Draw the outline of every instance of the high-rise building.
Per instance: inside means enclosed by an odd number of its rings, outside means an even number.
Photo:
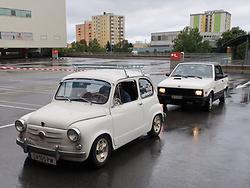
[[[125,20],[124,16],[121,16],[115,15],[112,13],[107,13],[105,11],[103,15],[92,16],[92,39],[96,38],[99,44],[103,47],[105,47],[108,41],[109,43],[113,45],[118,43],[124,40],[125,38]]]
[[[8,51],[12,51],[16,49],[16,51],[22,51],[22,49],[28,50],[29,49],[45,49],[66,47],[67,43],[66,32],[66,13],[65,0],[45,0],[41,1],[27,0],[23,1],[17,0],[1,0],[0,3],[0,51],[2,55]]]
[[[88,45],[89,43],[89,42],[92,38],[92,22],[90,21],[85,21],[85,23],[83,24],[76,25],[76,41],[79,42],[82,40],[85,40]]]
[[[231,15],[229,12],[222,10],[215,10],[213,11],[207,11],[203,13],[197,14],[191,14],[190,17],[190,27],[199,29],[199,32],[207,32],[222,33],[226,31],[230,30],[231,24]]]

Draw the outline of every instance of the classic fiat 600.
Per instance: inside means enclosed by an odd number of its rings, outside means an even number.
[[[16,129],[19,133],[16,141],[19,146],[21,146],[30,159],[50,164],[56,164],[58,160],[83,161],[89,159],[94,165],[99,167],[104,165],[108,161],[111,151],[120,147],[138,137],[146,133],[151,136],[158,136],[162,128],[163,116],[163,112],[162,107],[159,103],[156,92],[150,79],[139,71],[102,69],[103,70],[88,70],[81,72],[74,73],[66,77],[61,81],[58,89],[51,103],[32,113],[25,115],[15,122]]]

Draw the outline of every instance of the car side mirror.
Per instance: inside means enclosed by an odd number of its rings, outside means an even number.
[[[169,77],[170,75],[170,73],[166,73],[166,76]]]

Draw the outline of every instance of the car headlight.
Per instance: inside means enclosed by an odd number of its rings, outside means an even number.
[[[67,135],[70,141],[75,142],[79,141],[80,139],[80,131],[79,130],[75,128],[72,128],[67,131]]]
[[[195,95],[200,96],[204,95],[203,94],[203,91],[201,90],[196,90],[195,93]]]
[[[16,120],[15,123],[15,127],[18,132],[20,132],[20,133],[25,131],[27,126],[25,122],[26,121],[20,120]]]
[[[164,94],[166,93],[166,89],[164,88],[159,88],[159,93]]]

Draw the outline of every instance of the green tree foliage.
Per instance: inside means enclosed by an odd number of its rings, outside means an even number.
[[[174,51],[179,51],[189,53],[206,53],[211,52],[212,49],[208,42],[209,41],[202,41],[202,37],[199,33],[198,29],[196,28],[185,27],[177,37],[174,41]]]
[[[131,53],[133,49],[133,47],[132,43],[128,43],[128,41],[126,40],[124,40],[114,45],[113,50],[114,52],[118,52]]]
[[[96,38],[95,38],[89,42],[89,51],[93,53],[96,52],[105,52],[106,50],[106,49],[101,47]]]
[[[106,51],[109,52],[112,50],[110,42],[108,41],[106,45]]]
[[[217,41],[217,51],[220,52],[225,53],[226,51],[226,47],[223,47],[223,44],[233,39],[238,37],[239,36],[247,34],[247,32],[241,29],[239,28],[241,27],[233,27],[232,29],[223,33],[221,38]],[[245,50],[246,44],[244,43],[238,46],[234,49],[235,55],[234,53],[234,58],[239,59],[244,59],[245,55]]]

